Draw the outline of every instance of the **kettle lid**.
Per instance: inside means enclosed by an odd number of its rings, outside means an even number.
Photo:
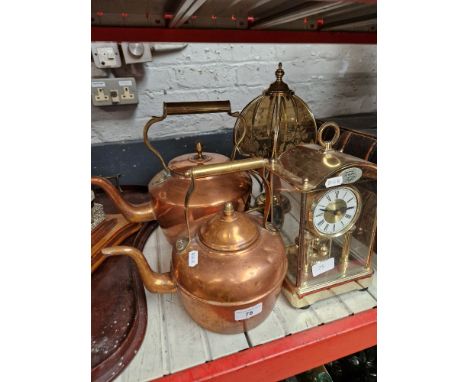
[[[176,157],[171,160],[168,165],[168,168],[172,171],[178,174],[183,174],[187,170],[191,168],[199,165],[210,164],[223,163],[229,161],[229,158],[224,155],[215,153],[209,153],[203,152],[203,147],[201,142],[197,142],[195,148],[196,153],[184,154]]]
[[[201,227],[199,233],[199,238],[203,244],[212,249],[219,251],[238,251],[247,248],[257,240],[259,236],[259,230],[257,225],[247,214],[235,212],[232,201],[225,204],[223,212],[217,215]]]

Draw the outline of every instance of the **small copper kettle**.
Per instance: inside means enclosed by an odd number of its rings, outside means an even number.
[[[163,231],[169,242],[173,245],[176,237],[185,229],[184,216],[184,207],[185,197],[191,181],[184,176],[185,172],[193,167],[215,164],[227,163],[230,159],[222,154],[202,152],[202,143],[196,144],[196,154],[185,154],[172,159],[167,166],[161,155],[150,143],[148,137],[148,130],[152,125],[165,119],[167,115],[225,112],[234,117],[239,114],[230,112],[230,101],[211,101],[209,102],[185,102],[163,103],[163,116],[152,117],[146,124],[144,130],[144,141],[146,145],[159,159],[164,169],[154,176],[147,187],[153,199],[149,202],[137,205],[131,204],[124,200],[116,188],[108,180],[101,177],[92,177],[91,183],[102,188],[108,195],[127,219],[132,222],[142,222],[154,220],[158,220]],[[191,218],[194,222],[206,216],[211,215],[221,210],[226,202],[231,202],[236,210],[243,211],[248,204],[252,187],[251,178],[247,172],[241,172],[207,177],[200,180],[199,186],[192,196],[191,209]],[[237,146],[236,143],[233,153],[233,157]]]
[[[199,223],[194,236],[190,238],[192,230],[187,228],[184,235],[178,238],[172,252],[171,272],[159,274],[152,271],[142,253],[135,248],[124,246],[106,248],[102,252],[105,256],[124,255],[130,256],[137,265],[146,287],[150,292],[165,293],[178,291],[184,307],[193,320],[203,327],[211,331],[229,334],[242,332],[253,328],[262,322],[269,315],[280,292],[282,283],[287,271],[287,261],[284,244],[280,234],[264,227],[266,219],[257,213],[236,212],[233,203],[229,202],[224,205],[223,211]],[[239,168],[252,169],[264,160],[246,160],[229,162],[230,168],[226,164],[205,166],[198,174],[194,168],[188,172],[193,179],[199,176],[207,176],[224,171],[234,171]]]

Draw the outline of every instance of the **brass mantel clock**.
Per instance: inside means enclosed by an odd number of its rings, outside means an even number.
[[[373,163],[333,150],[332,146],[339,138],[339,126],[332,122],[327,122],[320,127],[318,134],[318,141],[321,145],[309,144],[299,145],[284,152],[277,160],[273,160],[271,165],[272,171],[271,182],[278,182],[272,188],[281,192],[282,196],[288,198],[291,203],[291,210],[281,217],[273,217],[272,221],[284,222],[280,228],[287,247],[289,266],[283,289],[284,293],[294,307],[303,307],[329,295],[325,290],[331,287],[361,279],[369,278],[372,274],[372,259],[375,250],[374,246],[376,230],[376,189],[377,167]],[[322,135],[329,126],[334,129],[333,139],[324,142]],[[272,214],[279,212],[272,210]]]

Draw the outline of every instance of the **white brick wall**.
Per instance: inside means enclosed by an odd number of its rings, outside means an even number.
[[[233,111],[240,110],[251,100],[257,96],[275,80],[274,71],[281,60],[285,72],[284,81],[302,98],[308,103],[316,117],[325,117],[333,115],[376,111],[376,45],[296,44],[189,44],[184,50],[154,54],[152,62],[141,65],[124,67],[114,70],[114,76],[136,76],[140,104],[111,107],[92,107],[92,143],[142,139],[143,127],[149,116],[162,113],[162,102],[177,101],[230,100]],[[194,116],[171,116],[165,121],[152,127],[150,137],[198,135],[233,128],[234,119],[223,114],[206,114]]]

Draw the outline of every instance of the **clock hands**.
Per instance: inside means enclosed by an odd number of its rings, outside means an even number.
[[[338,208],[335,210],[323,209],[319,209],[320,211],[333,213],[335,215],[339,212],[343,211],[344,212],[350,209],[355,208],[355,206],[349,206],[351,207],[343,208],[345,207]]]

